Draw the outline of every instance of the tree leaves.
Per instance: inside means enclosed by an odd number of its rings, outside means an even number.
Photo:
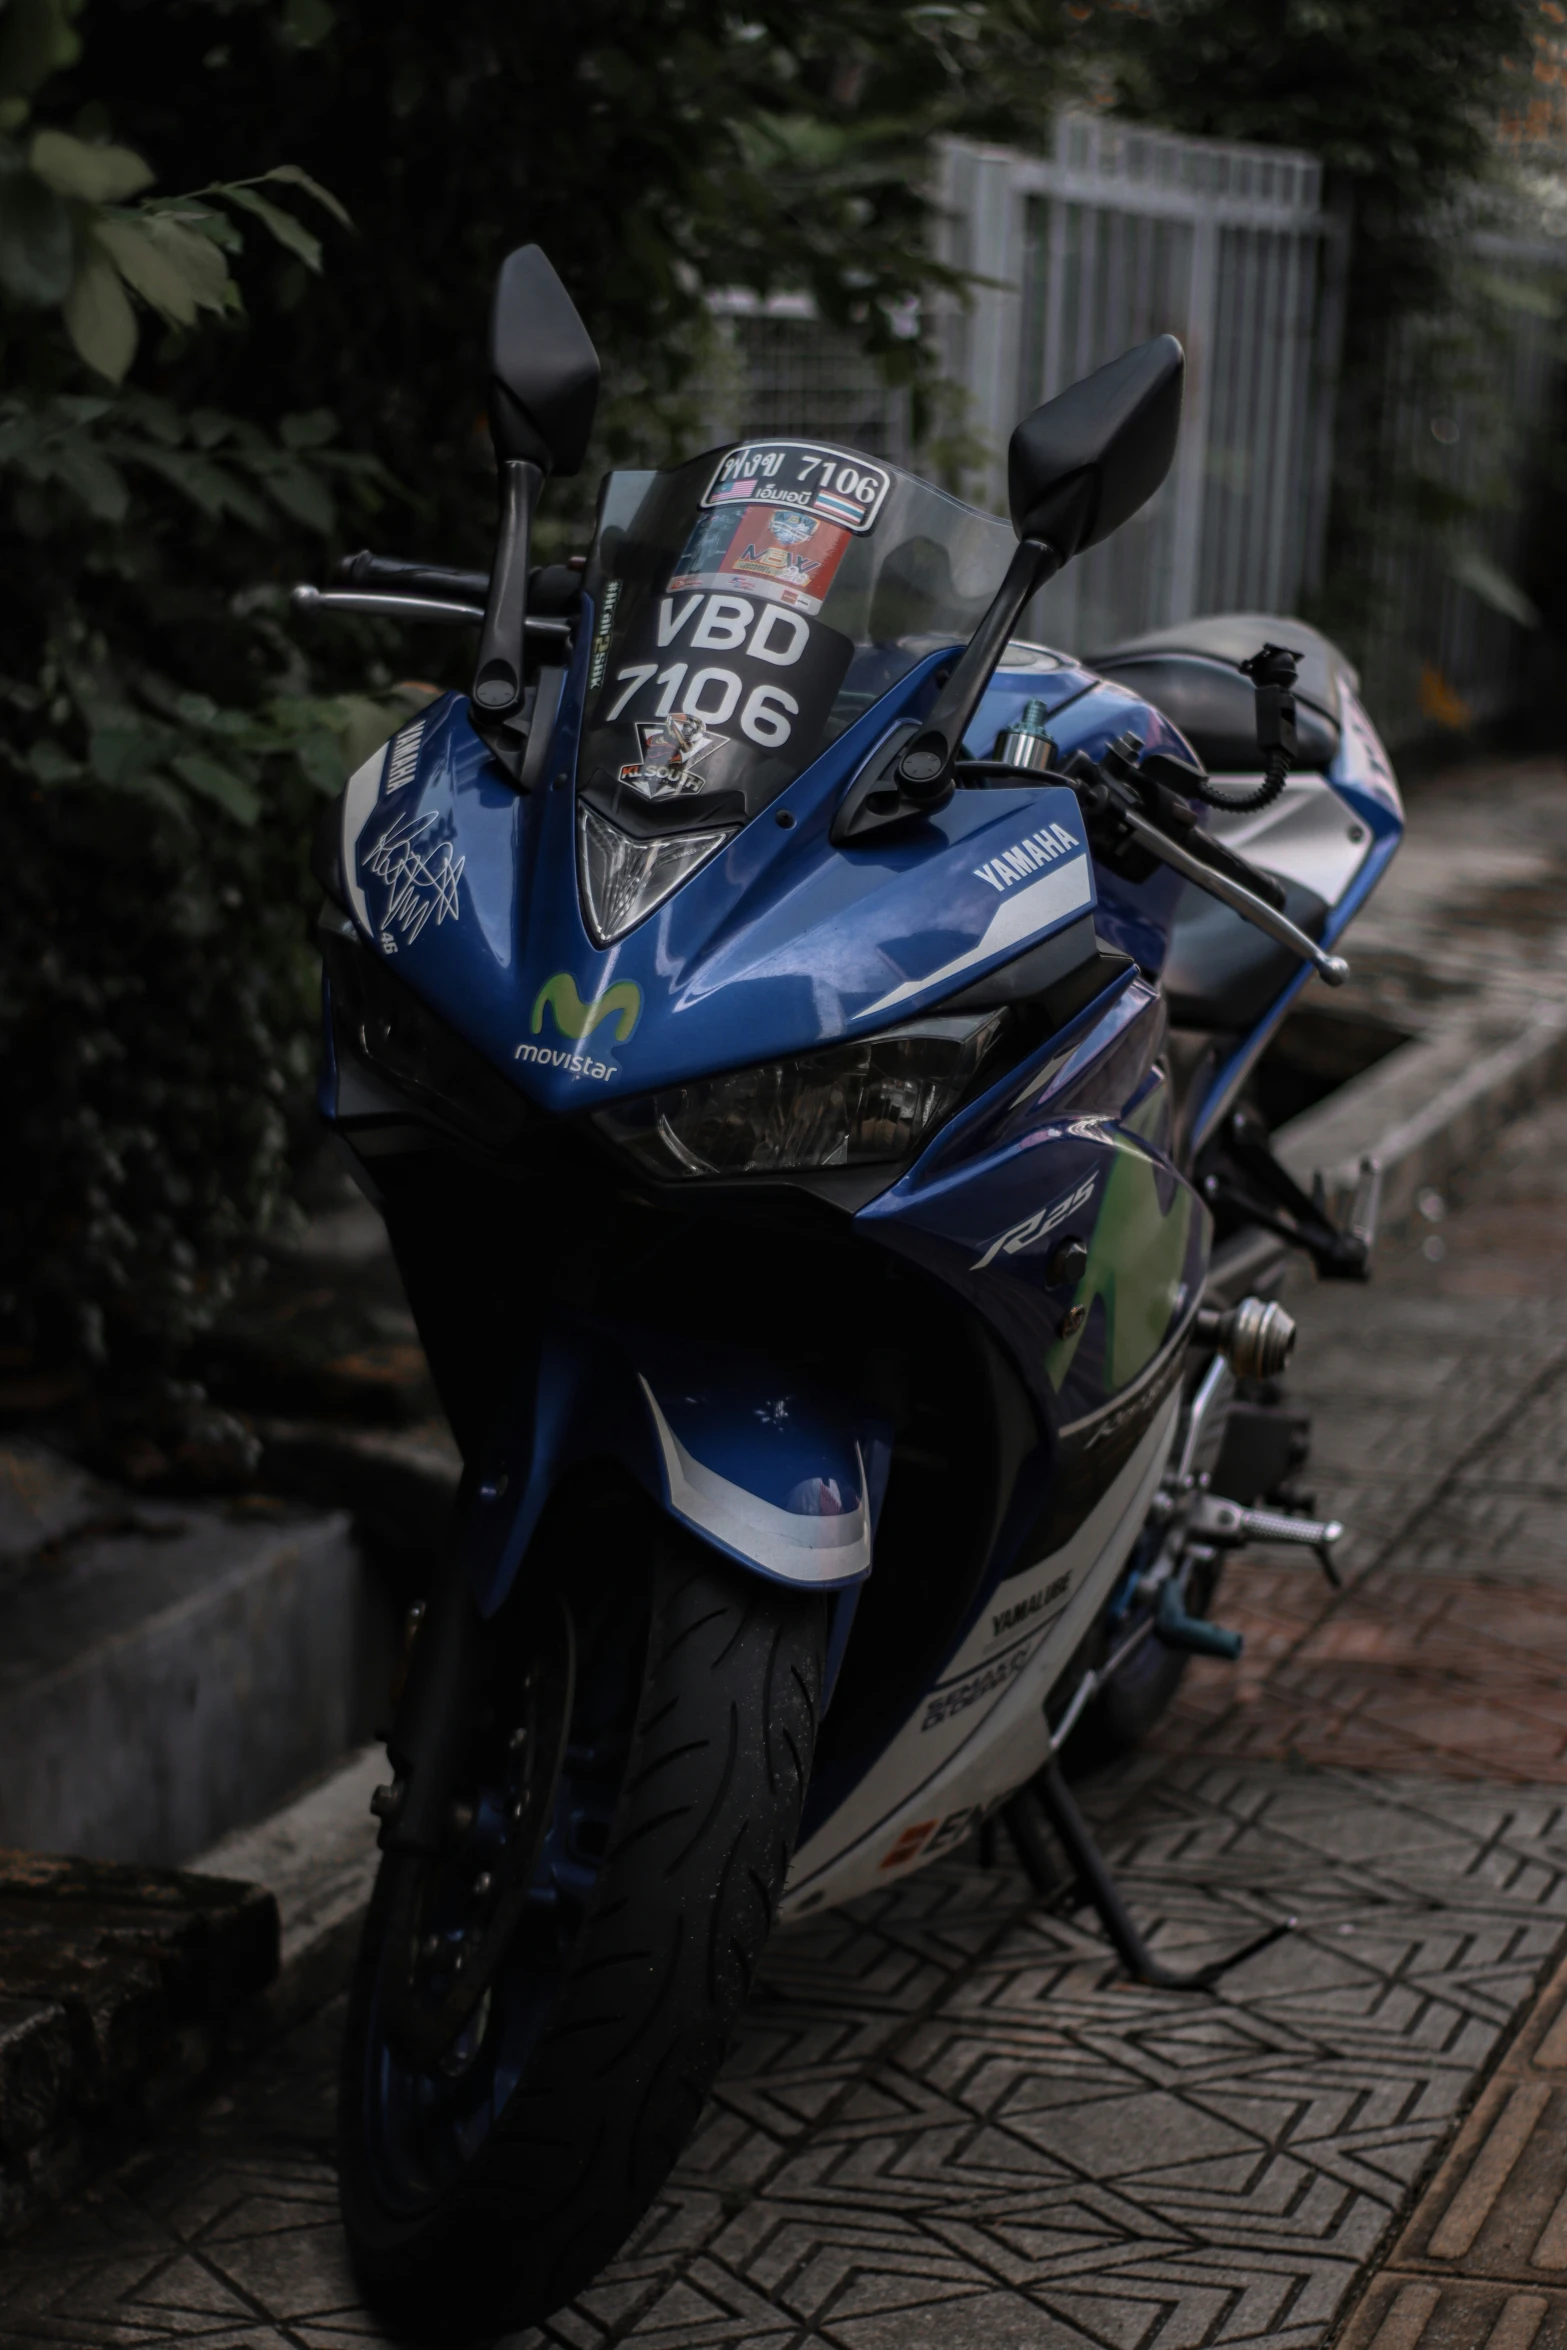
[[[75,63],[80,53],[80,43],[70,25],[68,9],[62,0],[8,0],[0,16],[0,101],[7,111],[2,127],[9,130],[25,117],[28,100],[51,75]]]
[[[30,170],[58,195],[93,205],[122,204],[151,185],[154,175],[149,165],[131,150],[120,146],[91,144],[55,129],[40,130],[31,142],[28,158]]]
[[[154,174],[145,160],[130,148],[44,127],[35,133],[25,155],[0,132],[0,291],[31,308],[58,308],[77,355],[107,382],[123,382],[139,342],[133,295],[173,328],[190,329],[202,310],[218,314],[241,306],[227,256],[244,248],[242,232],[219,206],[226,205],[261,224],[275,243],[318,275],[322,266],[322,242],[288,211],[257,192],[265,180],[293,187],[347,226],[348,214],[332,193],[297,166],[283,165],[249,180],[211,183],[191,197],[147,197]],[[314,528],[325,527],[323,501],[295,468],[280,475],[279,503]],[[0,0],[0,36],[20,0]]]
[[[230,275],[224,255],[211,241],[166,214],[154,213],[139,217],[107,216],[96,223],[94,233],[130,288],[173,325],[193,326],[199,307],[219,312],[225,307]]]
[[[1537,630],[1541,625],[1541,614],[1522,586],[1516,581],[1480,547],[1471,543],[1462,543],[1451,554],[1448,567],[1450,576],[1467,588],[1488,606],[1524,628]]]
[[[138,333],[134,313],[112,259],[100,245],[92,243],[80,259],[73,282],[62,307],[64,323],[77,353],[89,367],[112,383],[122,382],[135,354]]]
[[[298,186],[318,203],[345,228],[352,229],[353,223],[347,210],[335,194],[296,164],[285,164],[274,167],[260,176],[262,180]]]
[[[71,126],[12,139],[52,67],[75,53],[65,15],[73,0],[0,0],[0,351],[0,854],[19,871],[0,948],[0,1057],[21,1112],[0,1207],[0,1322],[5,1342],[93,1360],[183,1343],[231,1286],[237,1266],[286,1196],[289,1146],[304,1117],[317,984],[304,938],[305,854],[320,798],[341,788],[351,741],[385,738],[408,713],[405,698],[314,696],[304,656],[284,632],[278,579],[300,538],[337,530],[342,502],[372,509],[387,480],[372,459],[336,447],[336,417],[306,396],[273,432],[247,406],[180,396],[177,366],[239,302],[235,257],[272,248],[319,268],[321,244],[285,207],[303,203],[342,223],[342,205],[300,169],[159,197],[136,149],[85,134],[104,110],[73,89]],[[169,397],[125,382],[148,314],[171,331],[155,343]]]
[[[54,192],[25,167],[19,153],[0,142],[0,288],[14,300],[32,307],[51,307],[62,303],[70,288],[74,266],[72,227],[68,208]]]
[[[187,787],[213,803],[246,827],[254,826],[261,812],[261,801],[254,788],[229,766],[203,753],[181,753],[172,760],[173,771]]]
[[[228,202],[243,209],[259,219],[278,243],[318,275],[321,270],[321,242],[290,214],[259,195],[253,187],[235,183],[223,191]]]

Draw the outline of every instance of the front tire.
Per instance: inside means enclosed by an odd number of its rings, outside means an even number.
[[[409,1956],[395,1921],[449,1915],[452,1860],[387,1854],[379,1874],[350,1996],[339,2100],[340,2194],[353,2259],[368,2299],[403,2330],[450,2342],[539,2321],[581,2289],[617,2250],[651,2202],[695,2124],[746,1996],[783,1891],[814,1749],[824,1663],[827,1602],[747,1576],[662,1519],[651,1532],[651,1574],[609,1564],[562,1579],[573,1622],[574,1693],[545,1836],[533,1862],[524,1916],[463,2029],[442,2056],[410,2055],[388,1987]],[[504,1688],[475,1717],[473,1771],[483,1778],[485,1729]],[[605,1560],[624,1561],[633,1529],[618,1509],[619,1538],[598,1541]],[[650,1538],[646,1512],[635,1513],[643,1556]],[[468,1810],[489,1816],[470,1779]]]

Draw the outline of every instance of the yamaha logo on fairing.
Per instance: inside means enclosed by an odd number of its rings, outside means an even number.
[[[1083,844],[1058,822],[1043,827],[972,871],[1000,894],[1066,853],[1080,849]]]
[[[1071,1579],[1070,1572],[1057,1576],[1052,1582],[993,1614],[993,1638],[998,1638],[1030,1622],[1067,1593]]]

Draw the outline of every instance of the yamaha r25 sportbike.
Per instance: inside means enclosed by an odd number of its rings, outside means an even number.
[[[1258,1538],[1333,1550],[1289,1483],[1300,1433],[1275,1386],[1292,1334],[1282,1307],[1236,1278],[1262,1234],[1295,1243],[1330,1277],[1365,1273],[1375,1174],[1338,1223],[1277,1164],[1244,1092],[1260,1053],[1309,976],[1344,977],[1334,945],[1401,835],[1397,787],[1340,656],[1299,623],[1246,614],[1188,624],[1079,662],[1019,634],[1040,584],[1136,512],[1164,478],[1177,440],[1184,358],[1169,336],[1137,348],[1027,416],[1009,445],[1010,525],[859,451],[780,436],[605,479],[586,559],[533,568],[529,535],[544,478],[581,466],[599,375],[591,342],[547,260],[532,246],[505,262],[492,315],[490,406],[501,520],[488,576],[361,554],[300,604],[453,620],[479,632],[472,691],[435,700],[351,777],[317,848],[327,1011],[322,1110],[386,1227],[466,1467],[450,1545],[414,1633],[376,1809],[382,1858],[349,2006],[339,2117],[342,2207],[362,2283],[405,2327],[458,2333],[538,2319],[586,2283],[629,2234],[693,2128],[773,1927],[886,1884],[1001,1819],[1042,1885],[1060,1847],[1134,1975],[1180,1981],[1148,1951],[1078,1813],[1058,1757],[1124,1748],[1167,1702],[1187,1655],[1239,1646],[1209,1615],[1225,1550]]]

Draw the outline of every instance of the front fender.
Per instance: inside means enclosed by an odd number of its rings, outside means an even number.
[[[584,1320],[547,1329],[478,1461],[462,1539],[476,1605],[487,1619],[499,1609],[510,1590],[551,1494],[568,1471],[591,1462],[617,1462],[668,1514],[739,1564],[769,1579],[820,1591],[848,1589],[870,1573],[875,1528],[891,1461],[890,1430],[871,1415],[829,1398],[756,1358],[716,1350],[699,1354],[650,1334]]]

